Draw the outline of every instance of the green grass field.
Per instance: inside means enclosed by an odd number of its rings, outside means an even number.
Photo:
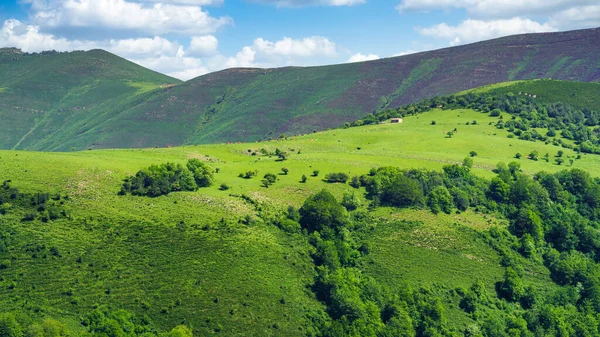
[[[525,156],[534,149],[554,156],[560,148],[550,145],[507,138],[507,132],[488,124],[498,119],[470,110],[435,111],[408,117],[400,124],[384,124],[333,130],[266,142],[208,145],[168,148],[47,153],[22,151],[0,151],[0,179],[12,179],[12,185],[24,192],[49,192],[69,195],[64,206],[71,218],[45,223],[20,223],[20,214],[0,217],[7,225],[1,230],[9,239],[9,248],[0,258],[13,261],[10,269],[0,270],[0,305],[8,310],[25,309],[37,315],[70,319],[76,326],[78,316],[101,304],[149,315],[165,331],[182,322],[191,326],[198,336],[220,332],[226,335],[248,336],[305,335],[310,325],[306,313],[322,306],[306,288],[314,276],[310,256],[310,246],[301,234],[288,234],[259,220],[246,223],[245,217],[255,218],[256,208],[239,197],[243,194],[260,203],[283,210],[289,205],[300,206],[306,197],[324,188],[332,191],[338,198],[352,187],[344,184],[328,184],[321,180],[329,172],[345,172],[351,176],[365,174],[372,167],[387,166],[438,169],[450,163],[460,163],[472,150],[477,152],[474,169],[481,176],[490,177],[497,162],[512,162],[517,151]],[[370,237],[372,252],[364,262],[364,271],[392,289],[401,280],[410,284],[434,286],[444,281],[444,289],[467,288],[478,278],[490,286],[503,277],[498,255],[480,236],[491,225],[506,226],[504,221],[470,211],[459,215],[433,215],[427,211],[397,210],[382,208],[372,214],[377,221]],[[124,178],[152,164],[171,162],[184,163],[191,158],[199,158],[218,170],[215,185],[195,192],[179,192],[155,198],[116,195]],[[547,287],[552,286],[546,269],[527,263],[525,281]],[[455,326],[461,327],[472,322],[448,293],[445,305]],[[556,172],[569,166],[521,159],[522,170],[532,174],[541,170]],[[572,164],[600,177],[600,157],[585,155]],[[278,148],[290,154],[283,163],[272,157],[250,154],[263,148],[271,152]],[[278,173],[278,181],[267,189],[259,182],[265,173]],[[239,178],[237,174],[256,169],[259,175],[252,179]],[[446,132],[455,129],[459,131],[451,138],[445,138]],[[61,256],[50,254],[50,247],[58,247]],[[218,189],[223,182],[231,187],[227,192]],[[563,149],[566,156],[575,156],[574,151]],[[289,175],[280,174],[283,167],[289,168]],[[309,178],[305,184],[299,181],[303,174]],[[319,177],[311,177],[314,170],[319,170]],[[420,222],[416,225],[406,225],[405,221]]]

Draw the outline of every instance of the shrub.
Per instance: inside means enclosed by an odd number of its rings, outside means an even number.
[[[436,125],[436,121],[434,119],[432,122],[431,120],[431,125]]]
[[[349,184],[353,187],[355,188],[359,188],[361,185],[360,178],[357,176],[353,176]]]
[[[353,193],[345,192],[343,196],[341,203],[348,211],[352,211],[360,207],[360,199],[355,195],[357,194]]]
[[[320,171],[318,170],[314,170],[312,174],[313,177],[317,177],[319,175]]]
[[[194,162],[190,165],[196,170],[196,176],[188,169],[179,164],[167,163],[159,165],[153,165],[146,169],[139,170],[136,175],[125,179],[119,194],[123,195],[129,193],[133,195],[155,197],[167,194],[173,191],[195,191],[198,187],[195,178],[197,177],[201,183],[206,184],[212,179],[212,174],[208,177],[203,176],[204,170],[199,165],[198,168]]]
[[[275,174],[271,173],[267,173],[263,178],[269,182],[269,184],[272,184],[276,182],[277,178]]]
[[[516,159],[520,159],[522,156],[522,154],[520,153],[516,153],[515,156]]]
[[[471,157],[474,157],[478,155],[476,151],[470,151],[470,153],[469,153]]]
[[[285,167],[284,167],[280,170],[282,171],[284,175],[287,175],[289,171],[289,169]]]
[[[226,185],[228,184],[222,183],[219,188],[219,190],[224,191],[229,190],[230,188],[230,186]]]
[[[324,181],[331,183],[346,183],[346,182],[349,178],[349,177],[346,173],[340,172],[338,173],[330,173],[326,175]]]
[[[303,183],[306,183],[307,179],[306,175],[303,174],[300,181]]]

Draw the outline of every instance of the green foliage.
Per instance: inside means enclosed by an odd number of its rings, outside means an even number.
[[[427,197],[427,205],[434,214],[436,214],[442,211],[448,214],[451,213],[454,206],[452,197],[449,192],[445,186],[438,186],[429,193]]]
[[[207,187],[211,186],[214,180],[214,170],[208,166],[198,159],[192,159],[188,160],[187,164],[187,168],[192,174],[196,183],[197,187]]]
[[[186,168],[179,164],[168,163],[159,165],[153,165],[146,169],[143,169],[137,172],[136,175],[125,179],[120,192],[121,196],[128,193],[138,196],[146,196],[155,197],[167,194],[174,191],[193,191],[197,189],[197,185],[194,179],[194,175]]]
[[[15,316],[10,313],[5,312],[0,314],[0,336],[5,337],[23,337],[23,333],[20,324],[16,320]]]
[[[341,172],[337,173],[330,173],[325,176],[324,181],[325,181],[329,183],[346,183],[346,182],[349,178],[348,174]]]
[[[331,193],[323,189],[322,191],[308,198],[298,212],[301,216],[300,221],[301,226],[311,231],[319,231],[325,228],[335,228],[344,226],[348,220],[348,216],[345,209],[335,198]]]

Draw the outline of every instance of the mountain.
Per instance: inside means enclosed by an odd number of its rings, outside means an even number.
[[[48,52],[29,54],[13,48],[0,49],[0,120],[0,148],[34,148],[55,149],[60,147],[72,138],[85,133],[90,129],[121,113],[125,109],[146,100],[150,92],[159,91],[171,84],[177,84],[181,81],[147,69],[102,50],[80,51],[66,53]]]
[[[11,92],[20,109],[29,109],[28,118],[22,117],[16,104],[0,100],[4,105],[3,116],[11,120],[1,133],[4,137],[1,146],[5,148],[49,150],[67,150],[72,149],[172,146],[186,144],[251,141],[278,137],[282,134],[301,134],[339,126],[368,114],[435,96],[505,81],[544,78],[589,82],[600,82],[600,28],[565,32],[517,35],[473,44],[367,62],[316,67],[292,67],[272,69],[230,69],[202,76],[176,86],[130,95],[135,91],[131,84],[119,82],[124,91],[114,90],[120,94],[101,104],[96,98],[106,99],[105,91],[97,88],[103,95],[80,95],[81,86],[68,95],[54,95],[52,75],[42,69],[30,76],[49,87],[17,90],[9,83],[1,85],[3,91],[0,98]],[[85,58],[102,52],[77,53],[82,59],[81,68],[94,67],[94,62],[83,62]],[[155,88],[158,83],[178,83],[173,79],[160,78],[156,81],[136,80],[154,83],[143,88]],[[83,107],[87,110],[70,114],[67,127],[63,111]],[[25,98],[38,96],[40,109]],[[5,57],[1,63],[6,67],[13,57]],[[64,60],[65,56],[55,54],[54,58]],[[76,102],[70,102],[72,96],[78,97]],[[42,89],[43,95],[35,94]]]
[[[578,336],[597,336],[600,328],[600,230],[600,155],[581,152],[563,132],[574,126],[598,130],[582,119],[572,123],[579,111],[543,111],[546,104],[558,104],[561,99],[541,94],[536,99],[514,91],[494,93],[505,87],[537,93],[560,86],[566,94],[575,92],[591,105],[600,104],[600,97],[577,82],[525,81],[474,90],[481,94],[445,99],[443,110],[428,103],[399,108],[404,123],[376,123],[268,141],[236,144],[211,144],[153,149],[118,149],[68,152],[0,151],[0,329],[22,327],[17,336],[192,336],[184,333],[160,334],[184,323],[198,336]],[[167,182],[173,192],[152,197],[118,192],[136,176],[153,186],[165,183],[152,175],[168,168],[186,167],[190,160],[199,160],[208,171],[214,170],[212,186],[184,192],[179,180]],[[547,138],[523,137],[534,132]],[[319,192],[321,199],[308,199]],[[174,174],[166,179],[183,178]]]

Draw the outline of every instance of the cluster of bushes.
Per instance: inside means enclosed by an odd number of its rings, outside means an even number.
[[[186,325],[180,325],[167,332],[161,332],[157,330],[150,318],[146,316],[140,317],[125,310],[120,310],[110,311],[105,308],[100,308],[87,313],[83,318],[81,322],[82,329],[75,330],[70,326],[60,321],[48,318],[38,321],[33,320],[29,317],[22,314],[16,315],[9,312],[0,313],[0,336],[13,337],[21,337],[25,336],[38,337],[75,337],[83,334],[95,337],[118,336],[134,336],[157,337],[194,337],[192,332]]]
[[[53,194],[40,192],[34,193],[21,193],[18,189],[11,186],[11,180],[5,180],[0,187],[0,215],[4,215],[12,211],[19,212],[22,221],[32,221],[37,219],[44,222],[53,221],[58,219],[67,217],[67,214],[63,206],[65,197],[63,197],[59,194]]]
[[[138,196],[146,196],[155,197],[178,191],[194,191],[201,187],[207,187],[213,184],[214,178],[214,170],[198,159],[190,159],[185,167],[180,164],[168,163],[157,165],[153,165],[146,169],[139,170],[135,175],[125,179],[119,194],[124,195],[128,193]]]
[[[324,181],[330,183],[345,183],[348,181],[349,177],[346,173],[340,172],[338,173],[329,173],[325,176]]]

